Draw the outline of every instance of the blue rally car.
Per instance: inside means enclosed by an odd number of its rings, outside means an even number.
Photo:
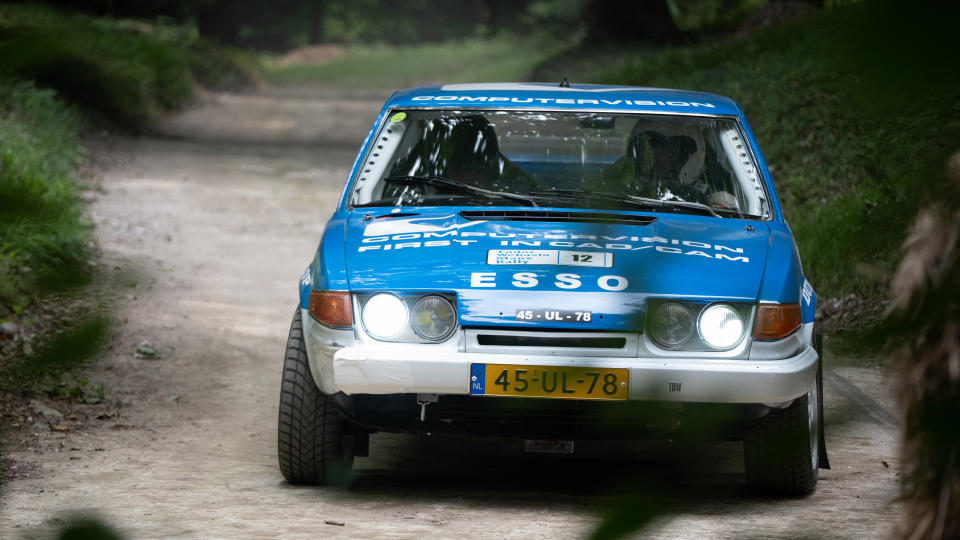
[[[371,432],[456,432],[514,437],[533,449],[571,451],[575,440],[656,437],[743,440],[747,484],[758,490],[782,493],[812,492],[824,458],[820,359],[813,332],[815,294],[804,276],[794,239],[781,211],[766,164],[740,107],[728,98],[705,93],[632,87],[527,83],[445,85],[402,91],[389,98],[364,142],[313,261],[303,275],[283,367],[279,422],[279,462],[284,477],[295,483],[327,483],[343,477],[354,457],[366,455]]]

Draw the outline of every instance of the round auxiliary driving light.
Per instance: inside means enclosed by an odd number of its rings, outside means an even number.
[[[657,306],[652,312],[648,324],[651,336],[658,345],[667,349],[677,349],[686,343],[693,334],[695,325],[693,313],[687,306],[674,302],[667,302]]]
[[[436,294],[423,297],[417,301],[412,310],[411,319],[411,325],[416,334],[426,340],[433,341],[439,341],[449,336],[456,326],[456,310],[449,300]]]
[[[700,336],[707,345],[716,349],[729,349],[738,343],[743,336],[744,325],[739,313],[731,306],[723,304],[715,304],[705,309],[700,315],[698,324]]]
[[[380,293],[369,298],[362,308],[362,319],[364,327],[372,337],[384,339],[396,336],[406,327],[408,314],[407,308],[403,301],[395,295],[386,293]]]

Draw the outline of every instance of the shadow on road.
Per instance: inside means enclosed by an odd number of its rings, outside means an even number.
[[[610,500],[639,491],[656,494],[684,506],[693,506],[722,499],[741,500],[753,498],[743,481],[742,452],[740,443],[577,441],[574,455],[523,454],[521,441],[510,439],[486,439],[458,436],[434,436],[419,441],[415,436],[381,435],[370,442],[375,455],[358,461],[350,484],[337,491],[353,497],[390,500],[409,497],[421,500],[448,500],[453,497],[491,506],[537,501],[539,505],[546,501],[605,506]]]

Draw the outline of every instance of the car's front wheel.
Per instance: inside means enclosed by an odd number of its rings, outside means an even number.
[[[820,423],[819,398],[820,387],[819,382],[805,395],[795,400],[791,406],[775,412],[747,434],[744,440],[745,467],[748,486],[757,491],[785,495],[803,495],[813,491],[818,480],[818,467]]]
[[[344,445],[343,422],[331,397],[320,391],[311,373],[305,348],[300,308],[298,308],[292,322],[287,342],[283,370],[279,409],[278,434],[278,452],[280,469],[283,475],[289,482],[299,484],[324,484],[342,481],[346,478],[352,465],[352,454]]]

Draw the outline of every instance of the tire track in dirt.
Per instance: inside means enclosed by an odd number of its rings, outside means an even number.
[[[896,416],[885,407],[869,396],[847,378],[835,371],[826,371],[825,376],[825,381],[831,390],[840,394],[846,401],[857,409],[858,417],[866,419],[891,431],[896,432],[899,428],[900,423]]]

